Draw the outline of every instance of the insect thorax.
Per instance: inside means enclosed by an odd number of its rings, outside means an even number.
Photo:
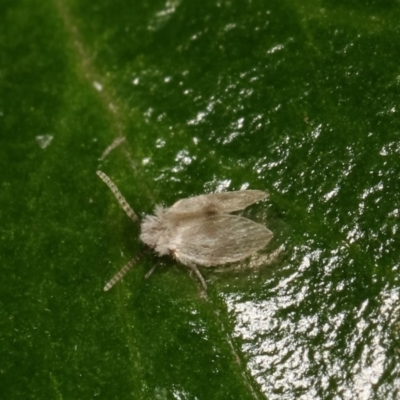
[[[170,239],[170,233],[171,227],[166,216],[166,210],[162,207],[157,207],[155,211],[155,215],[149,215],[145,216],[141,224],[141,231],[140,238],[144,243],[150,247],[155,249],[160,255],[166,255],[170,253],[170,247],[169,249]]]

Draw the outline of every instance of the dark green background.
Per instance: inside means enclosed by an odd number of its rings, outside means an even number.
[[[165,1],[1,0],[0,7],[0,399],[8,399],[366,399],[398,399],[400,395],[399,357],[400,347],[399,239],[400,193],[400,5],[399,1],[205,1],[173,0]],[[169,205],[180,198],[213,191],[251,188],[271,191],[270,200],[252,207],[244,214],[268,226],[276,235],[265,253],[285,246],[276,263],[253,270],[203,271],[210,288],[208,300],[201,298],[199,283],[174,261],[166,259],[148,281],[143,276],[158,259],[149,253],[110,293],[101,291],[105,281],[140,250],[138,226],[133,226],[94,172],[99,168],[112,177],[137,213],[151,213],[155,204]],[[101,160],[105,149],[121,135],[127,140]],[[45,148],[38,143],[41,136],[53,138]]]

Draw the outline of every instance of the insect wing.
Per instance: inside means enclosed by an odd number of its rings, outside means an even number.
[[[228,213],[241,210],[256,202],[268,197],[268,192],[256,190],[244,190],[242,191],[236,191],[215,193],[197,196],[180,200],[170,207],[171,212],[185,214],[208,213],[209,215],[213,213]]]
[[[194,264],[206,266],[220,265],[241,260],[247,257],[266,246],[273,236],[272,232],[262,225],[243,217],[226,214],[219,214],[204,218],[200,218],[189,221],[176,228],[171,243],[174,255],[179,261],[186,265],[192,265]]]

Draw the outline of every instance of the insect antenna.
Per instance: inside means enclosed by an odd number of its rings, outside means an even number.
[[[125,199],[111,179],[104,173],[100,170],[96,171],[97,174],[110,189],[116,198],[120,205],[133,222],[135,222],[139,219],[135,213]]]
[[[104,288],[104,291],[108,291],[110,289],[120,280],[126,275],[135,264],[143,255],[148,249],[144,249],[141,251],[132,259],[122,268],[108,281]]]

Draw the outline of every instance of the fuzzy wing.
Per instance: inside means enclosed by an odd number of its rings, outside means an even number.
[[[210,217],[195,219],[179,226],[173,234],[171,240],[171,249],[176,259],[186,265],[191,265],[195,264],[199,265],[208,266],[218,265],[235,262],[243,259],[266,246],[273,236],[272,232],[262,225],[248,219],[234,215],[224,214],[219,214]]]
[[[180,214],[205,214],[209,215],[219,213],[230,213],[236,211],[241,210],[254,203],[268,197],[268,192],[256,190],[244,190],[240,191],[236,191],[215,193],[197,196],[180,200],[168,209],[173,213]]]

